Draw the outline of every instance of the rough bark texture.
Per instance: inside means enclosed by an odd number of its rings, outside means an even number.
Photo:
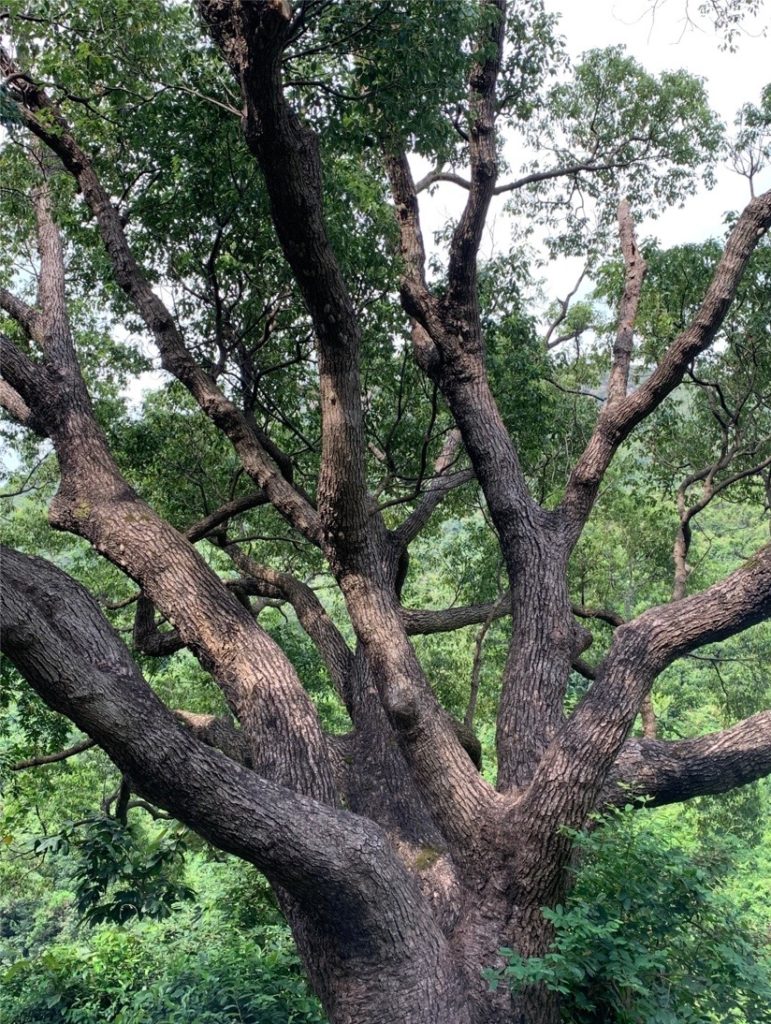
[[[531,494],[488,381],[477,291],[477,253],[492,195],[528,182],[496,185],[496,94],[506,13],[504,0],[485,0],[492,13],[469,82],[468,201],[451,240],[446,288],[428,288],[416,188],[404,153],[385,154],[401,248],[403,313],[410,319],[416,361],[447,403],[457,428],[434,466],[434,477],[402,525],[390,532],[367,489],[358,318],[325,228],[318,142],[283,94],[282,58],[299,24],[285,0],[199,0],[197,10],[242,91],[244,140],[263,175],[277,237],[312,320],[319,368],[322,456],[315,502],[294,484],[291,462],[192,356],[172,315],[138,263],[107,191],[54,101],[0,49],[0,68],[25,128],[73,175],[97,227],[114,276],[153,337],[162,361],[225,436],[258,490],[227,503],[181,534],[155,513],[123,479],[92,412],[68,322],[62,249],[43,167],[35,170],[40,286],[35,309],[0,288],[0,305],[32,342],[33,359],[2,335],[1,404],[17,422],[52,440],[61,482],[49,513],[53,527],[80,535],[138,584],[134,644],[153,655],[188,647],[210,672],[227,699],[234,721],[167,709],[156,697],[98,607],[78,584],[46,562],[3,549],[3,649],[47,704],[66,715],[111,757],[143,798],[264,871],[278,892],[314,986],[334,1024],[556,1024],[557,998],[539,989],[517,996],[489,990],[480,973],[499,964],[501,946],[542,954],[551,940],[540,909],[564,898],[571,850],[562,826],[581,827],[591,812],[633,794],[660,804],[723,791],[771,772],[771,721],[766,711],[717,734],[674,743],[627,738],[658,674],[675,659],[771,615],[771,548],[704,593],[686,596],[687,526],[696,506],[682,502],[674,600],[627,622],[611,611],[573,606],[568,591],[567,564],[614,454],[633,429],[675,389],[693,359],[714,340],[754,246],[771,224],[771,193],[753,200],[736,223],[699,312],[644,383],[629,391],[635,315],[644,273],[628,204],[619,207],[619,225],[626,275],[607,400],[557,510],[542,508]],[[409,547],[447,493],[473,478],[481,488],[499,540],[509,590],[494,604],[437,610],[402,608],[400,597]],[[497,723],[498,781],[494,788],[480,774],[471,703],[465,729],[441,709],[408,637],[480,623],[478,655],[489,623],[506,615],[512,622]],[[325,558],[345,600],[354,638],[347,642],[307,582],[253,561],[227,531],[234,517],[267,502]],[[320,653],[351,720],[348,735],[327,736],[293,666],[251,613],[248,596],[288,603]],[[610,653],[595,667],[579,658],[592,638],[576,619],[603,621],[615,628]],[[241,578],[225,585],[193,546],[205,537],[229,555]],[[570,718],[563,709],[565,689],[574,666],[594,683]],[[452,469],[462,444],[471,468]],[[157,612],[173,627],[159,630]]]

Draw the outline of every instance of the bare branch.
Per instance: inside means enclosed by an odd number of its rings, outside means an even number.
[[[151,601],[140,593],[137,599],[133,632],[133,640],[136,648],[145,654],[155,657],[166,657],[172,655],[186,646],[177,629],[162,633],[158,628],[155,619],[155,608]]]
[[[528,185],[564,177],[575,177],[582,173],[593,173],[626,168],[634,161],[624,160],[613,160],[602,162],[598,162],[591,160],[586,160],[571,164],[534,172],[515,180],[496,187],[494,194],[498,195],[519,190]]]
[[[425,526],[435,510],[447,494],[458,487],[474,479],[473,470],[463,470],[450,475],[449,470],[455,461],[460,443],[460,432],[452,431],[448,436],[442,449],[434,465],[434,474],[425,493],[414,510],[410,514],[393,532],[399,544],[408,546]]]
[[[79,754],[96,746],[96,741],[89,738],[62,750],[48,755],[41,755],[23,760],[15,763],[10,766],[11,771],[18,771],[43,765],[57,763],[63,761]]]
[[[565,320],[569,311],[570,303],[580,287],[587,273],[587,268],[584,267],[574,286],[564,299],[558,301],[560,311],[558,315],[550,325],[544,338],[544,346],[549,350],[569,338],[560,336],[552,342],[552,336],[556,330]]]
[[[512,181],[495,186],[492,194],[496,196],[520,190],[529,185],[564,177],[575,177],[583,173],[594,173],[628,168],[632,162],[628,160],[597,161],[588,159],[573,163],[530,173]],[[473,183],[457,174],[436,169],[423,176],[416,185],[416,191],[419,193],[429,188],[434,184],[442,182],[451,183],[470,191]]]
[[[471,182],[459,175],[452,173],[443,171],[436,169],[428,173],[415,184],[416,195],[429,188],[434,184],[441,182],[445,182],[455,184],[467,190],[471,190]]]
[[[646,264],[637,247],[630,207],[627,200],[622,200],[618,209],[619,232],[625,268],[624,290],[619,311],[617,331],[613,352],[613,360],[608,385],[607,402],[612,404],[626,397],[633,346],[633,332],[646,268]]]
[[[687,582],[691,570],[687,562],[691,539],[691,523],[696,516],[707,507],[715,497],[736,483],[751,476],[760,475],[771,465],[771,456],[764,459],[717,482],[714,476],[722,469],[727,468],[736,454],[736,447],[727,448],[725,445],[723,453],[713,464],[689,475],[683,482],[678,490],[677,499],[679,524],[673,548],[673,560],[675,567],[672,600],[679,600],[686,595]],[[687,505],[687,491],[695,483],[703,481],[701,497],[691,505]]]
[[[485,637],[496,617],[497,606],[493,605],[488,615],[477,634],[475,641],[475,645],[469,696],[464,717],[464,724],[471,729],[475,716],[481,678],[482,656],[483,646]]]
[[[256,491],[251,494],[231,500],[185,530],[184,535],[192,543],[205,538],[216,529],[237,516],[269,502],[267,495],[262,491]]]
[[[577,657],[573,659],[572,668],[585,679],[589,681],[594,681],[597,677],[597,669],[581,658]]]

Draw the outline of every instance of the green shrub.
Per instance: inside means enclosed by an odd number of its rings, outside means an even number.
[[[625,1024],[771,1024],[771,953],[754,922],[725,890],[726,847],[732,844],[732,860],[737,858],[736,840],[710,838],[711,845],[691,850],[685,836],[671,833],[672,820],[656,812],[625,808],[588,833],[573,834],[580,864],[574,889],[564,905],[542,911],[554,928],[554,943],[544,956],[525,959],[511,948],[500,951],[508,964],[502,970],[486,972],[491,986],[507,982],[515,991],[537,983],[562,994],[564,1019],[572,1024],[594,1024],[598,1021]]]

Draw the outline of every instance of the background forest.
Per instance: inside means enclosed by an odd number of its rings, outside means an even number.
[[[0,674],[0,1022],[6,1024],[314,1024],[326,1019],[309,986],[272,893],[255,869],[216,850],[123,787],[120,774],[98,747],[46,765],[26,764],[84,741],[68,720],[47,710],[7,661]],[[204,48],[185,66],[198,34],[186,5],[122,1],[72,4],[43,49],[30,10],[49,33],[59,4],[3,3],[22,30],[22,54],[56,85],[125,214],[131,239],[190,337],[202,339],[195,354],[235,395],[250,399],[258,425],[294,455],[301,484],[318,468],[317,380],[308,327],[276,245],[217,60]],[[513,242],[480,266],[480,290],[491,383],[535,496],[552,504],[591,431],[607,382],[616,306],[625,281],[614,221],[621,187],[641,215],[679,201],[731,160],[752,186],[770,156],[771,87],[747,104],[734,127],[720,125],[699,83],[681,71],[655,80],[619,49],[588,54],[578,67],[568,68],[552,20],[531,4],[532,49],[517,57],[539,103],[517,113],[529,147],[551,126],[547,149],[564,160],[589,150],[586,109],[597,112],[591,131],[635,144],[643,128],[651,150],[591,177],[511,195]],[[619,809],[576,838],[575,889],[551,914],[557,936],[549,954],[525,962],[508,950],[505,969],[489,972],[490,986],[540,981],[564,994],[566,1021],[650,1024],[771,1022],[771,785],[767,778],[723,795],[655,809]],[[567,711],[585,695],[617,622],[723,578],[768,540],[771,482],[771,243],[758,245],[717,343],[615,461],[570,566],[571,596],[584,611],[595,638],[570,680]],[[323,130],[330,235],[363,315],[370,480],[390,524],[414,501],[452,427],[443,400],[413,365],[393,297],[398,271],[388,257],[393,217],[361,107],[331,85],[314,107],[307,82],[330,75],[342,13],[318,53],[306,57],[293,88],[306,116]],[[97,415],[122,472],[156,511],[181,530],[249,490],[235,453],[176,381],[158,371],[139,320],[111,279],[87,216],[65,175],[55,175],[79,355]],[[412,637],[441,705],[474,730],[481,743],[484,776],[495,780],[495,714],[511,624],[504,614],[505,572],[485,503],[476,485],[453,490],[412,549],[401,597],[405,608],[485,608],[457,629]],[[635,734],[678,740],[718,730],[771,706],[771,624],[764,624],[677,661],[660,676]],[[51,447],[6,419],[0,425],[6,458],[0,506],[0,541],[51,560],[88,588],[129,645],[135,638],[135,585],[82,540],[50,530],[45,515],[59,478]],[[388,90],[389,76],[407,60],[422,89],[450,92],[467,68],[453,48],[469,5],[457,3],[433,46],[436,65],[417,66],[431,24],[425,0],[398,5],[406,32],[365,35],[360,85],[385,98],[389,117],[410,122],[416,151],[454,159],[443,121],[421,120]],[[639,311],[633,379],[642,380],[697,307],[724,245],[723,237],[666,250],[648,237],[640,242],[648,268]],[[221,576],[236,578],[227,546],[235,540],[254,561],[307,582],[347,639],[351,625],[318,551],[299,541],[273,510],[257,508],[240,515],[230,537],[200,547]],[[324,663],[288,601],[246,596],[260,623],[290,656],[328,731],[343,733],[347,720]],[[28,163],[10,107],[0,96],[6,133],[2,156],[3,285],[31,281],[30,210],[24,183]],[[131,648],[147,679],[170,707],[224,716],[224,697],[188,650],[149,653],[137,642]],[[548,239],[549,258],[586,257],[585,280],[578,297],[549,302],[525,227],[530,219]],[[205,338],[250,337],[261,369],[250,377],[243,358],[237,375]],[[243,321],[231,325],[226,311],[237,298]],[[737,176],[738,207],[748,190]]]

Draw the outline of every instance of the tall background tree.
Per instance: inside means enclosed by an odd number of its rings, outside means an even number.
[[[19,550],[3,549],[3,650],[35,693],[86,735],[72,738],[14,687],[10,704],[37,743],[57,737],[73,758],[93,740],[121,770],[121,786],[104,804],[122,822],[132,810],[167,813],[217,847],[260,868],[277,896],[315,990],[332,1021],[557,1021],[560,983],[516,963],[543,964],[556,937],[581,830],[598,813],[627,803],[660,805],[726,791],[771,774],[771,721],[761,663],[771,602],[771,555],[761,522],[771,487],[768,264],[771,193],[756,190],[722,241],[666,251],[637,243],[635,221],[692,193],[724,153],[724,134],[699,81],[680,71],[653,77],[619,49],[593,52],[569,69],[553,21],[538,1],[346,3],[277,0],[58,4],[5,3],[2,70],[3,159],[2,401],[19,482],[9,521]],[[581,253],[597,286],[593,301],[561,301],[543,332],[529,312],[526,236],[486,262],[478,254],[494,197],[506,196],[514,223],[545,226],[554,256]],[[693,722],[671,667],[698,654],[725,687],[725,721]],[[755,184],[768,148],[769,97],[747,108],[731,156]],[[461,211],[427,256],[419,218],[424,197],[451,185],[463,196]],[[130,908],[170,905],[186,893],[168,877],[161,887],[134,872]],[[427,637],[476,627],[469,674]],[[450,560],[455,599],[444,609],[431,600],[432,545]],[[728,549],[710,550],[732,500],[742,525]],[[151,364],[163,372],[141,404],[125,386]],[[494,984],[507,962],[516,984]],[[96,914],[105,881],[83,908]],[[430,168],[415,181],[416,157]]]

